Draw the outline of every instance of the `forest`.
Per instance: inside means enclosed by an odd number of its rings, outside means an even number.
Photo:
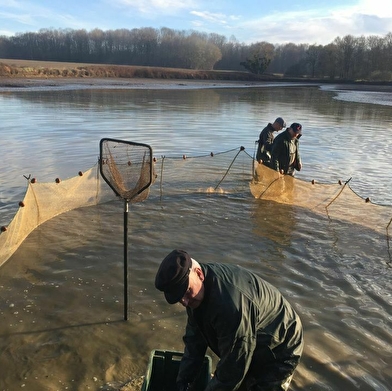
[[[375,35],[355,37],[351,35],[336,38],[327,45],[305,44],[273,44],[265,41],[248,44],[240,43],[232,36],[229,40],[224,36],[213,33],[208,34],[191,30],[187,31],[164,28],[157,29],[147,28],[104,30],[41,29],[37,32],[19,33],[13,36],[0,36],[0,58],[66,62],[179,68],[199,70],[246,71],[257,74],[271,74],[289,77],[316,78],[335,80],[372,81],[392,81],[392,32],[380,37]]]

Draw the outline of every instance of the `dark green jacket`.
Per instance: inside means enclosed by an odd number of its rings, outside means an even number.
[[[184,338],[185,348],[177,380],[190,382],[194,380],[201,365],[208,346],[220,359],[215,371],[214,376],[207,386],[206,391],[234,391],[240,386],[252,363],[252,368],[256,369],[265,362],[292,360],[298,360],[302,352],[302,327],[300,319],[291,306],[275,287],[256,275],[238,266],[221,264],[200,264],[205,276],[204,284],[205,292],[203,302],[198,308],[193,310],[187,307],[188,319]]]
[[[288,130],[284,131],[275,138],[272,146],[271,155],[272,155],[271,160],[270,167],[275,170],[280,171],[282,168],[285,174],[292,173],[294,169],[299,170],[299,164],[301,163],[301,159],[299,151],[299,141],[296,137],[294,140],[296,151],[294,164],[290,167],[290,144],[292,139]]]

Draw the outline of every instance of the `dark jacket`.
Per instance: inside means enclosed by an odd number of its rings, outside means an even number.
[[[299,170],[299,164],[301,163],[301,159],[299,151],[299,141],[296,137],[293,141],[295,148],[295,158],[294,163],[290,166],[290,145],[292,141],[288,128],[286,131],[282,132],[275,138],[272,146],[271,155],[271,160],[270,167],[275,170],[279,171],[283,169],[285,174],[293,174],[294,169]]]
[[[261,132],[259,136],[257,153],[256,154],[256,160],[258,161],[262,160],[264,164],[265,163],[269,163],[271,158],[271,151],[274,138],[273,132],[275,132],[275,130],[270,122],[268,124]]]
[[[178,375],[178,382],[193,382],[200,368],[208,346],[220,359],[213,377],[204,391],[232,391],[240,385],[250,368],[257,369],[265,363],[273,361],[298,360],[302,352],[302,327],[300,319],[294,310],[277,289],[256,275],[238,266],[221,264],[200,264],[205,277],[204,282],[205,290],[203,302],[198,308],[193,310],[187,307],[188,320],[184,338],[185,348]]]

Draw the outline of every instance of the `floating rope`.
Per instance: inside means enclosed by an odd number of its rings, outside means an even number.
[[[387,244],[387,248],[389,257],[389,261],[387,262],[386,262],[389,267],[392,267],[392,257],[390,249],[390,244],[389,230],[389,226],[390,226],[392,222],[392,217],[391,219],[387,225],[386,228]]]
[[[327,210],[330,205],[338,198],[343,191],[346,185],[351,181],[352,177],[346,181],[343,186],[339,193],[330,201],[326,207],[327,212],[328,214],[328,210]]]
[[[217,185],[214,190],[218,190],[217,189],[223,181],[227,175],[234,162],[240,153],[241,152],[245,150],[246,149],[242,146],[241,145],[240,149],[229,166],[226,172],[221,180]]]
[[[163,175],[163,170],[165,157],[166,156],[162,155],[161,169],[160,186],[160,201],[162,201],[162,197],[163,191],[162,191]]]

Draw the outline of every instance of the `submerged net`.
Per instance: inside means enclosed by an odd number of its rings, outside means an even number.
[[[112,193],[100,178],[97,165],[83,173],[79,171],[79,175],[63,181],[57,178],[53,183],[40,183],[33,178],[28,180],[26,192],[22,201],[17,201],[19,208],[9,225],[3,225],[1,228],[0,241],[0,266],[10,258],[24,240],[33,230],[46,221],[65,212],[81,207],[94,205],[114,198]]]
[[[323,184],[312,181],[308,182],[286,175],[281,175],[277,172],[265,166],[256,163],[255,173],[250,185],[250,190],[253,196],[258,199],[270,200],[286,204],[294,205],[308,209],[316,213],[326,215],[329,219],[336,220],[342,220],[361,225],[381,233],[386,233],[388,236],[388,230],[392,217],[392,208],[374,204],[368,198],[364,199],[357,195],[349,186],[349,181],[344,182],[340,181],[335,184]]]
[[[135,202],[143,201],[148,197],[154,203],[168,196],[185,196],[197,193],[205,193],[231,194],[252,199],[266,200],[301,207],[337,221],[347,221],[361,225],[386,235],[388,250],[390,241],[389,236],[392,218],[392,207],[377,205],[357,195],[350,187],[350,182],[342,182],[331,184],[325,184],[302,180],[288,176],[284,176],[262,165],[258,165],[242,146],[233,150],[193,157],[182,155],[175,157],[153,157],[152,172],[147,163],[150,157],[143,148],[137,151],[139,164],[133,166],[127,152],[122,151],[114,158],[113,149],[105,152],[107,161],[102,162],[102,169],[111,180],[117,183],[116,194]],[[94,205],[115,199],[113,191],[99,174],[98,164],[87,171],[67,180],[45,183],[29,180],[24,198],[19,203],[19,208],[10,224],[3,225],[0,235],[0,266],[9,259],[29,234],[42,223],[60,214],[76,208]],[[153,176],[153,185],[140,192],[150,175]],[[127,175],[133,175],[131,182],[127,182]],[[0,220],[0,225],[7,223]],[[114,166],[110,161],[115,161]]]

